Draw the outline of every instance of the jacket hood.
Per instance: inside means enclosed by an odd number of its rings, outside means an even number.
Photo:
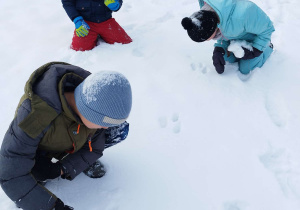
[[[205,2],[215,10],[218,15],[220,19],[219,28],[225,29],[229,18],[230,16],[233,12],[236,5],[237,0],[208,0],[202,1],[204,0],[199,0],[200,7],[202,7],[204,5],[204,1]]]
[[[81,81],[76,80],[72,75],[76,75],[76,77],[84,79],[91,73],[79,67],[64,63],[52,63],[45,68],[38,69],[35,73],[36,77],[31,78],[30,83],[33,93],[37,95],[56,111],[59,114],[63,109],[61,101],[60,96],[65,90],[72,91]],[[65,81],[63,81],[63,85],[59,85],[62,78],[65,78]],[[68,78],[64,77],[66,75],[70,75]]]

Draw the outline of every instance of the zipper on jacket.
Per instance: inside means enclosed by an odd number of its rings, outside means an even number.
[[[73,134],[75,135],[79,134],[80,128],[80,124],[78,124],[77,130],[73,130]]]
[[[80,123],[79,125],[78,123],[77,134],[79,134],[80,127]]]
[[[65,151],[70,154],[71,154],[75,152],[75,145],[73,141],[72,147],[73,145],[73,150],[69,151]],[[73,133],[75,135],[79,134],[80,126],[80,124],[78,124],[77,131],[74,130]]]
[[[93,142],[91,142],[92,138],[92,136],[90,133],[88,136],[88,143],[90,152],[92,152],[92,147],[91,143]]]

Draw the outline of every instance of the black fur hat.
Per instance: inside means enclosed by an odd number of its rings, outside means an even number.
[[[191,17],[187,17],[183,18],[181,23],[185,30],[187,30],[189,36],[193,41],[197,42],[201,42],[205,41],[212,36],[216,29],[219,21],[219,19],[216,13],[211,11],[201,10],[198,12],[194,13]]]

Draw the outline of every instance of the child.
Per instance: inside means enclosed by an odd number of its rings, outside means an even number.
[[[62,0],[63,7],[71,20],[75,23],[75,29],[71,46],[71,49],[78,51],[92,50],[96,45],[99,34],[103,40],[110,44],[116,43],[114,42],[125,44],[132,42],[132,40],[127,34],[124,30],[115,20],[112,16],[112,12],[117,12],[121,8],[122,4],[122,0]]]
[[[212,39],[217,40],[213,54],[213,64],[217,72],[221,75],[224,71],[225,61],[232,63],[235,62],[239,62],[239,71],[246,76],[250,71],[257,67],[262,67],[265,62],[271,54],[273,50],[273,47],[271,43],[271,35],[275,30],[271,21],[267,15],[254,3],[246,0],[207,0],[204,2],[203,0],[199,0],[201,10],[195,13],[189,18],[187,17],[182,20],[182,26],[187,30],[188,34],[193,41],[198,42],[208,41]],[[232,41],[237,42],[243,41],[245,43],[241,45],[242,55],[233,50],[237,47],[228,48]],[[248,41],[251,45],[251,46],[244,44]]]
[[[25,93],[21,99],[14,118],[3,140],[0,153],[0,183],[3,190],[18,206],[25,210],[34,210],[38,209],[53,210],[72,209],[44,187],[43,185],[46,180],[61,177],[72,181],[76,176],[85,170],[85,174],[93,178],[100,178],[105,172],[97,160],[101,157],[104,148],[111,146],[125,139],[128,132],[128,125],[125,121],[128,117],[131,109],[132,99],[130,83],[121,73],[106,71],[93,74],[79,67],[64,63],[54,62],[43,65],[32,74],[25,86]],[[52,163],[51,158],[56,158],[58,162]]]

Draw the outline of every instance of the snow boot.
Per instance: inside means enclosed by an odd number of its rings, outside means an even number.
[[[100,161],[98,160],[89,167],[85,170],[82,172],[86,175],[91,178],[100,178],[104,176],[106,172],[104,167]]]
[[[251,70],[248,74],[244,74],[239,71],[237,73],[239,79],[243,82],[245,82],[249,80],[251,76],[252,71]]]

